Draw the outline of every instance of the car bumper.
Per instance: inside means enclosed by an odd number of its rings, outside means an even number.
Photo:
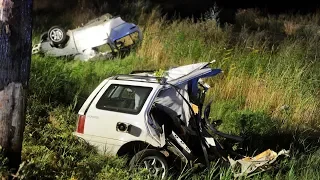
[[[97,148],[97,149],[100,154],[109,155],[117,155],[117,153],[120,148],[120,145],[108,144],[106,139],[104,138],[88,135],[75,132],[71,133],[78,138],[83,140],[93,146]]]

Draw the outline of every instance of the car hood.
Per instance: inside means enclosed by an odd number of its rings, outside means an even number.
[[[192,94],[196,95],[198,88],[197,84],[201,78],[206,78],[215,76],[221,73],[223,71],[220,69],[213,69],[207,66],[212,63],[195,63],[197,64],[193,64],[182,66],[168,70],[167,72],[166,79],[167,77],[167,82],[173,85],[178,86],[185,84],[188,84]]]
[[[213,69],[207,66],[211,63],[196,63],[194,64],[186,65],[169,69],[166,73],[167,75],[165,76],[167,80],[167,82],[170,82],[171,84],[178,85],[182,83],[184,83],[192,79],[195,79],[209,77],[214,76],[220,73],[221,71],[221,69]]]
[[[165,75],[164,77],[169,85],[166,85],[165,88],[172,88],[171,85],[178,86],[182,86],[186,84],[188,84],[189,88],[191,88],[192,95],[196,93],[198,88],[197,84],[201,78],[206,78],[215,76],[221,73],[223,71],[220,69],[213,69],[208,66],[213,63],[211,62],[200,62],[202,63],[197,63],[176,67],[172,68],[166,71],[165,70]],[[155,75],[156,74],[146,73],[141,72],[143,73],[135,73],[135,75],[154,77]]]
[[[115,27],[113,27],[110,29],[109,40],[113,42],[125,36],[134,32],[139,31],[139,29],[137,25],[131,23],[123,22],[123,23]]]

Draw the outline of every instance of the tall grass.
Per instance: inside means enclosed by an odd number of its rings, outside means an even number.
[[[140,24],[144,34],[144,40],[137,49],[124,59],[116,59],[108,61],[96,60],[85,62],[47,57],[33,56],[31,74],[27,122],[23,155],[26,163],[22,169],[22,175],[27,179],[89,179],[145,179],[144,174],[130,174],[125,168],[124,161],[110,157],[103,157],[97,154],[93,148],[83,142],[78,142],[71,134],[75,127],[77,110],[95,87],[104,79],[115,74],[125,74],[137,69],[165,69],[176,66],[199,62],[218,61],[211,67],[223,69],[224,73],[206,80],[212,87],[206,100],[214,99],[211,114],[214,119],[223,119],[223,125],[219,128],[226,132],[245,135],[253,137],[251,147],[260,151],[271,146],[277,148],[289,147],[295,152],[291,158],[283,161],[271,170],[251,177],[255,179],[320,179],[320,172],[318,168],[319,160],[319,150],[308,147],[305,137],[293,137],[297,131],[307,131],[319,132],[320,126],[320,87],[319,34],[320,30],[318,18],[319,14],[304,16],[282,16],[276,17],[264,16],[252,10],[242,11],[237,14],[237,24],[222,27],[213,20],[200,20],[196,22],[190,19],[168,21],[156,10],[148,14],[141,10],[137,9],[134,21]],[[209,170],[198,173],[186,173],[182,176],[192,179],[233,179],[231,169],[221,169],[214,166]],[[95,16],[94,10],[82,9],[82,16],[74,16],[76,11],[70,12],[66,18],[65,23],[74,26],[87,17]],[[41,31],[42,27],[35,27],[35,32]]]
[[[251,32],[244,28],[238,33],[234,34],[230,27],[222,29],[213,21],[203,21],[195,23],[190,20],[176,21],[169,24],[164,21],[159,20],[149,24],[145,29],[145,38],[140,49],[137,50],[136,56],[143,59],[143,65],[149,68],[164,68],[203,61],[218,60],[212,67],[221,68],[225,73],[209,80],[213,87],[210,92],[210,96],[214,96],[216,101],[215,106],[218,106],[221,101],[232,103],[234,101],[239,102],[237,110],[263,111],[273,117],[271,118],[289,121],[289,124],[295,126],[307,126],[315,128],[319,127],[319,97],[319,74],[316,70],[320,68],[318,57],[318,35],[314,34],[306,39],[302,37],[287,37],[278,44],[270,47],[268,41],[271,37],[263,31],[257,31]],[[284,106],[288,106],[287,110],[282,111]],[[221,113],[218,118],[224,118]],[[285,20],[283,20],[283,26],[285,26]],[[216,111],[222,111],[217,108]]]

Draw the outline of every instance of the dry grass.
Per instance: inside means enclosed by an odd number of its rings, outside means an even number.
[[[287,35],[295,35],[297,31],[300,27],[300,25],[290,21],[285,21],[284,24],[284,31],[286,34]]]
[[[148,67],[159,68],[166,68],[179,65],[202,61],[210,61],[214,59],[219,60],[215,67],[220,67],[226,72],[221,79],[211,81],[215,85],[211,93],[220,101],[231,102],[237,99],[241,99],[245,102],[240,105],[238,110],[262,111],[270,115],[273,119],[277,119],[288,122],[291,126],[309,126],[316,127],[320,124],[319,119],[319,106],[320,101],[315,94],[311,92],[313,88],[307,89],[307,84],[303,81],[309,81],[304,76],[310,70],[314,68],[306,64],[307,60],[301,58],[305,57],[303,49],[312,47],[312,43],[304,47],[304,40],[299,38],[295,40],[284,41],[277,47],[277,51],[271,54],[273,50],[268,48],[269,39],[263,39],[266,35],[263,31],[252,33],[248,32],[244,27],[238,37],[237,43],[229,42],[231,35],[231,31],[223,30],[215,25],[212,21],[194,23],[188,20],[180,21],[175,21],[169,24],[164,23],[163,21],[155,20],[147,24],[144,29],[145,39],[137,53],[140,58],[144,58]],[[293,21],[283,21],[286,25],[285,32],[294,35],[299,27],[298,24],[290,23]],[[233,48],[229,49],[227,47],[229,43],[236,44]]]
[[[249,110],[253,112],[257,111],[261,112],[261,111],[265,112],[275,119],[289,121],[289,124],[295,127],[305,125],[314,126],[315,120],[319,124],[318,120],[319,116],[319,100],[312,96],[306,97],[303,92],[296,91],[292,91],[290,86],[282,87],[278,86],[274,81],[266,76],[259,78],[254,78],[247,75],[242,75],[238,76],[230,72],[222,76],[224,77],[214,82],[214,87],[211,92],[218,101],[233,101],[240,98],[245,102],[240,106],[238,110]]]

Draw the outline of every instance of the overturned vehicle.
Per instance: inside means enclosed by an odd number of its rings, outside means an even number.
[[[131,49],[137,45],[142,39],[142,33],[137,25],[126,22],[119,17],[114,17],[108,13],[102,16],[92,20],[81,27],[68,31],[59,26],[54,26],[40,36],[40,43],[33,45],[32,54],[37,54],[39,53],[47,56],[60,57],[70,57],[74,59],[86,61],[95,57],[100,57],[109,59],[119,55],[124,56],[129,53]]]
[[[159,72],[148,71],[148,72],[135,71],[128,75],[117,75],[106,79],[100,83],[87,99],[79,111],[78,116],[77,128],[74,135],[97,147],[101,153],[129,157],[130,161],[128,162],[131,169],[143,168],[148,170],[151,176],[165,178],[168,174],[169,168],[169,164],[173,164],[180,170],[186,167],[191,168],[200,165],[208,168],[211,161],[215,162],[219,161],[224,165],[230,166],[229,157],[236,159],[245,157],[231,148],[236,143],[240,143],[244,140],[242,137],[226,134],[215,129],[222,121],[209,119],[211,102],[204,106],[205,95],[210,86],[203,82],[204,78],[215,76],[222,72],[221,69],[213,69],[208,66],[212,63],[197,63],[170,69],[163,74],[159,76]],[[222,145],[219,141],[217,137],[227,138],[231,142],[229,146]]]

